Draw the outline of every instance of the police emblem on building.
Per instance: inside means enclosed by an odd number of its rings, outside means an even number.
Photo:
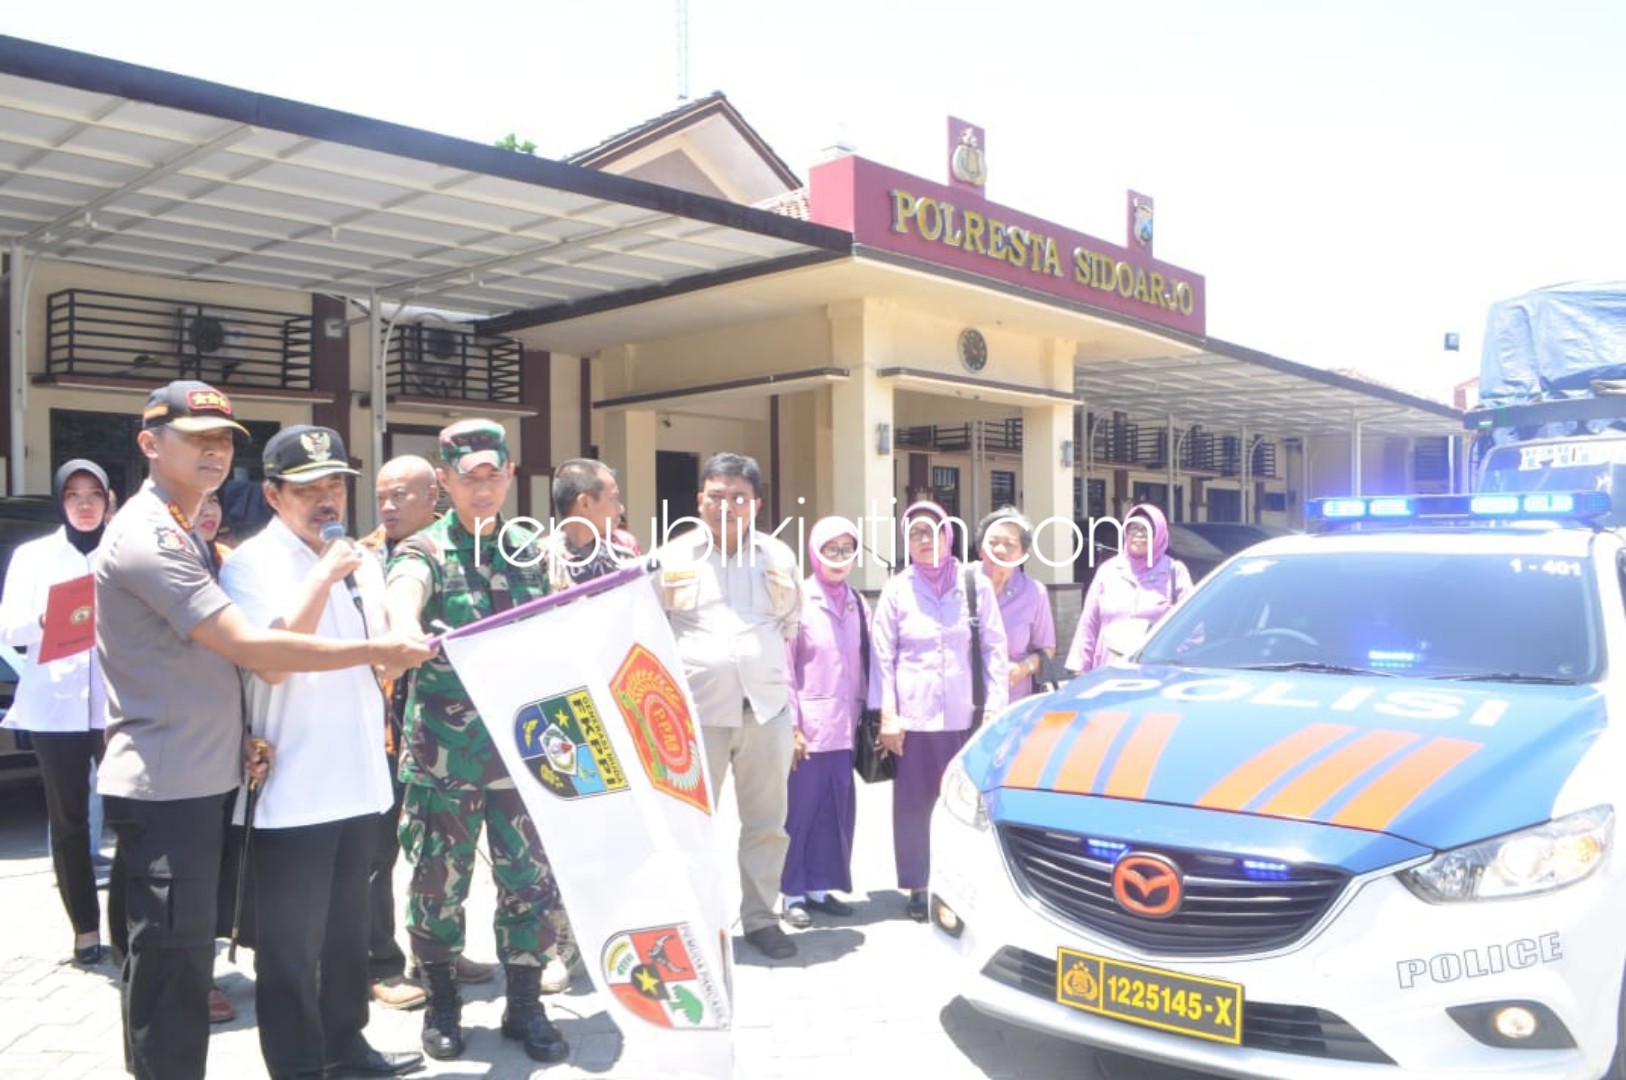
[[[1131,247],[1137,247],[1149,255],[1153,253],[1154,226],[1154,202],[1152,198],[1132,191],[1128,193],[1128,233]]]
[[[955,180],[978,187],[984,187],[987,179],[987,165],[978,130],[970,125],[961,129],[951,156],[951,172]]]

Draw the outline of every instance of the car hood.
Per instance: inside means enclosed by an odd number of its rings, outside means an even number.
[[[1075,680],[1056,693],[1026,700],[1005,713],[968,751],[965,764],[978,788],[1070,793],[1231,812],[1391,834],[1438,851],[1549,819],[1558,790],[1607,723],[1604,696],[1591,686],[1536,686],[1296,673],[1145,667],[1098,670]]]

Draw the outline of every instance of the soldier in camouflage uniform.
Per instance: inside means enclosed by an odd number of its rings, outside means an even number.
[[[554,934],[548,915],[558,902],[556,886],[532,820],[457,674],[444,656],[437,656],[412,674],[404,721],[399,777],[405,786],[399,839],[413,868],[406,923],[428,996],[423,1035],[424,1051],[438,1059],[457,1058],[463,1051],[458,991],[452,967],[464,944],[464,911],[479,833],[486,826],[498,901],[494,923],[497,949],[507,977],[507,1002],[502,1021],[503,1036],[521,1040],[529,1057],[539,1061],[563,1061],[569,1048],[538,1000],[540,970]],[[492,420],[459,421],[441,431],[439,479],[454,509],[395,548],[388,572],[388,601],[393,628],[459,627],[548,593],[548,583],[532,536],[506,524],[499,514],[514,474],[503,428]]]

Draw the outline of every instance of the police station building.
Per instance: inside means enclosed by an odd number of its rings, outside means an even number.
[[[77,455],[100,461],[125,493],[143,477],[133,431],[147,389],[177,377],[204,378],[230,393],[256,444],[238,454],[244,476],[258,477],[259,446],[282,424],[311,421],[338,429],[358,459],[365,494],[382,459],[431,447],[434,432],[457,416],[488,415],[506,424],[520,464],[511,510],[545,518],[552,464],[585,453],[617,468],[632,530],[646,546],[658,539],[663,499],[676,515],[693,511],[700,461],[719,449],[752,454],[766,473],[764,525],[833,513],[884,520],[916,496],[933,497],[966,522],[1010,502],[1038,521],[1070,522],[1118,515],[1141,499],[1161,503],[1174,519],[1300,524],[1308,496],[1449,488],[1460,482],[1459,412],[1352,376],[1328,373],[1207,337],[1203,275],[1156,259],[1153,200],[1130,193],[1123,242],[1097,238],[989,201],[981,131],[949,120],[940,178],[915,177],[851,154],[835,154],[799,176],[719,94],[696,100],[561,163],[13,38],[0,37],[0,248],[4,253],[4,468],[9,494],[48,491],[54,465]],[[1070,566],[1030,568],[1042,582],[1072,581]],[[874,589],[886,572],[871,561],[858,580]],[[353,515],[367,527],[371,500],[361,497]]]

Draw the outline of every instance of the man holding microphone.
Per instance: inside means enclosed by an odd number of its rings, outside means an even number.
[[[385,700],[372,668],[357,666],[334,671],[302,673],[260,672],[248,677],[247,690],[252,732],[277,746],[278,765],[256,802],[250,848],[256,901],[255,994],[262,1056],[272,1079],[344,1075],[393,1075],[421,1065],[420,1053],[380,1053],[361,1034],[369,1018],[367,874],[376,842],[378,815],[392,804],[392,791],[384,745]],[[347,477],[354,476],[340,434],[326,427],[295,425],[277,432],[264,449],[264,495],[276,515],[264,529],[238,548],[222,569],[221,584],[252,625],[362,642],[387,632],[382,567],[346,535]]]

